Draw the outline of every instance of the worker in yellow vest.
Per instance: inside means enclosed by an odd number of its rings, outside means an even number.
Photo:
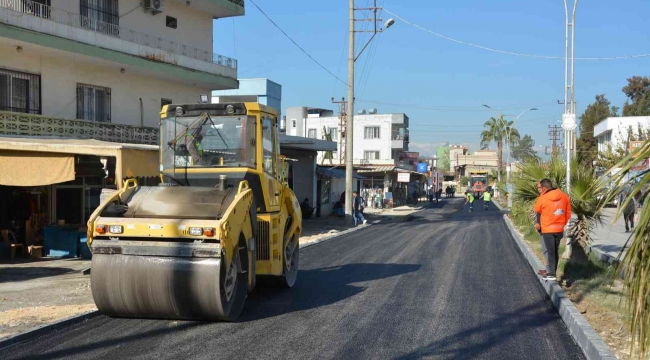
[[[489,204],[491,200],[491,195],[489,191],[485,191],[483,194],[484,207],[487,212],[489,205]]]

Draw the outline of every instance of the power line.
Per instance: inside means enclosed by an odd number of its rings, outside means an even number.
[[[510,108],[515,108],[521,106],[506,106],[499,108],[485,109],[487,108],[473,109],[467,109],[471,106],[434,106],[412,105],[372,100],[366,100],[356,99],[355,102],[358,103],[365,103],[385,105],[396,106],[407,108],[422,109],[428,110],[447,111],[454,111],[481,112],[491,112],[495,110],[504,110]],[[555,103],[551,103],[550,105],[555,105]],[[550,106],[547,104],[543,106]],[[538,109],[542,108],[541,105]]]
[[[459,40],[433,31],[411,22],[396,14],[386,9],[383,10],[394,16],[403,22],[419,29],[427,32],[444,39],[450,41],[488,51],[509,55],[524,57],[561,60],[565,60],[565,57],[559,56],[553,56],[530,54],[501,50]],[[639,54],[637,55],[614,56],[608,57],[575,57],[576,60],[611,60],[628,59],[650,57],[650,54]]]
[[[324,66],[313,57],[303,48],[295,41],[283,30],[252,0],[249,1],[281,32],[297,47],[307,56],[314,62],[324,70],[343,84],[348,85],[345,81],[342,80],[332,72]]]

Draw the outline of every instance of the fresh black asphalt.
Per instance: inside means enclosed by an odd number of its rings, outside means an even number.
[[[368,228],[301,250],[299,279],[294,289],[282,289],[266,286],[257,289],[248,299],[242,316],[234,323],[207,323],[180,321],[122,319],[100,316],[84,322],[0,351],[0,359],[281,359],[564,359],[584,359],[583,355],[552,306],[508,231],[499,211],[493,207],[484,212],[481,201],[477,201],[474,212],[459,211],[462,199],[443,199],[441,204],[415,214],[408,222],[372,225]]]

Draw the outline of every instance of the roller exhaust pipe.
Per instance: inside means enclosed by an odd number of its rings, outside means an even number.
[[[218,184],[219,190],[224,191],[227,189],[227,175],[220,175],[219,178],[219,182]]]

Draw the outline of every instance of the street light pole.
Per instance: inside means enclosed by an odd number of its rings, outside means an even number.
[[[569,23],[569,13],[567,0],[564,0],[566,24],[565,43],[565,99],[564,104],[565,110],[563,116],[562,127],[565,131],[566,164],[567,168],[566,181],[566,187],[567,193],[570,197],[571,155],[572,152],[576,153],[575,129],[577,125],[576,121],[574,95],[575,86],[574,85],[575,39],[575,22],[578,0],[574,0],[572,12],[572,19]],[[571,65],[570,84],[568,83],[569,79],[569,27],[571,27]],[[570,87],[570,95],[567,94]]]

